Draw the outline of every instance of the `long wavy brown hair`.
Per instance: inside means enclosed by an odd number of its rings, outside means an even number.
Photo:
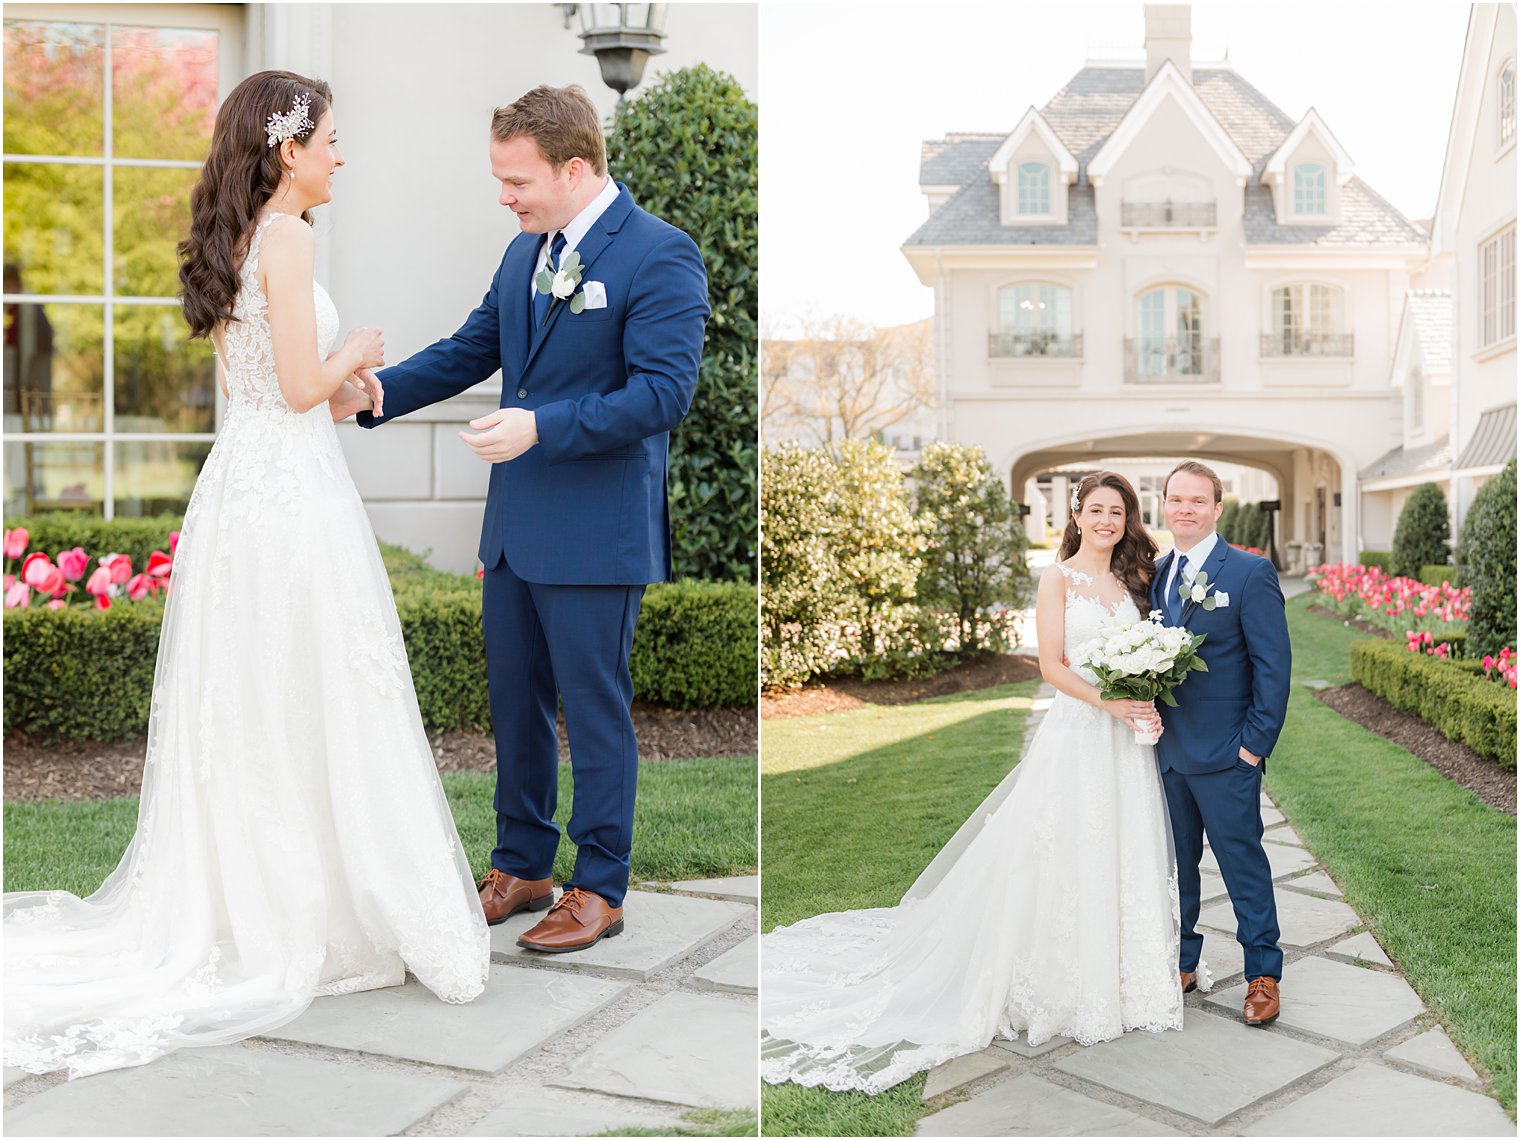
[[[1155,560],[1158,548],[1143,524],[1138,497],[1129,482],[1119,473],[1105,471],[1085,477],[1078,486],[1078,506],[1070,513],[1057,558],[1063,562],[1076,553],[1082,543],[1077,518],[1091,493],[1102,486],[1118,491],[1125,509],[1125,531],[1111,552],[1111,571],[1128,591],[1142,615],[1149,611],[1149,587],[1155,572]]]
[[[191,223],[188,237],[178,245],[181,306],[193,338],[208,337],[219,322],[232,320],[232,306],[239,286],[238,269],[256,225],[258,212],[276,191],[284,174],[279,147],[267,145],[267,121],[272,114],[288,114],[299,95],[309,99],[307,118],[314,125],[295,137],[303,146],[333,101],[329,84],[286,71],[262,71],[248,77],[235,87],[217,112],[209,154],[190,197]]]

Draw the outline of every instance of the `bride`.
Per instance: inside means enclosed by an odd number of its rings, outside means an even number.
[[[1178,970],[1178,891],[1164,794],[1152,747],[1135,743],[1134,727],[1160,728],[1151,703],[1100,699],[1093,674],[1080,665],[1083,647],[1112,622],[1133,624],[1143,617],[1156,548],[1141,522],[1136,494],[1123,477],[1107,471],[1079,483],[1057,561],[1040,580],[1036,610],[1041,674],[1058,692],[1024,759],[984,801],[911,887],[898,907],[820,915],[764,935],[762,947],[762,1074],[767,1081],[877,1093],[944,1061],[1023,1034],[1032,1047],[1061,1034],[1089,1046],[1132,1029],[1181,1029],[1184,1008]]]
[[[386,571],[339,446],[327,400],[382,400],[368,369],[383,362],[379,330],[355,329],[333,353],[339,315],[312,275],[314,242],[306,211],[331,199],[330,176],[341,165],[327,84],[272,70],[239,83],[218,112],[209,155],[191,199],[192,231],[180,248],[184,311],[194,336],[211,336],[225,374],[226,418],[189,501],[174,564],[158,653],[137,830],[120,863],[95,893],[82,899],[60,890],[5,895],[5,1064],[37,1073],[66,1068],[70,1077],[144,1063],[179,1047],[220,1045],[268,1031],[298,1016],[316,996],[400,985],[408,969],[444,1002],[467,1003],[482,992],[489,962],[488,931],[422,726]]]

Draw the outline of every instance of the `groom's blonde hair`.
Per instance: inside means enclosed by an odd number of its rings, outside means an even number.
[[[1179,472],[1183,472],[1207,478],[1212,484],[1214,493],[1214,501],[1218,503],[1222,502],[1223,496],[1222,482],[1214,470],[1199,461],[1191,460],[1184,460],[1176,465],[1168,475],[1163,486],[1163,495],[1167,494],[1167,488],[1172,477]]]
[[[580,86],[553,87],[541,84],[507,106],[497,108],[493,114],[491,134],[493,140],[503,142],[520,137],[532,137],[545,160],[557,171],[572,158],[581,157],[598,176],[607,173],[607,162],[605,140],[596,108]]]

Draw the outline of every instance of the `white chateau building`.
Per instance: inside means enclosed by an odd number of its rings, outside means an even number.
[[[1349,559],[1392,534],[1381,508],[1370,531],[1358,474],[1402,442],[1403,395],[1391,378],[1407,298],[1430,259],[1429,237],[1360,179],[1344,143],[1313,108],[1295,122],[1228,65],[1193,65],[1188,7],[1146,5],[1145,63],[1088,62],[1043,108],[1030,107],[1006,135],[956,134],[923,144],[920,179],[931,214],[902,249],[922,282],[934,288],[941,436],[983,446],[1019,501],[1038,503],[1037,475],[1106,460],[1187,456],[1257,468],[1274,478],[1282,506],[1276,539],[1291,568],[1324,558]],[[1064,496],[1056,496],[1054,522],[1064,523]]]
[[[1395,347],[1392,384],[1401,394],[1400,443],[1361,471],[1363,534],[1372,549],[1388,549],[1401,506],[1418,483],[1436,482],[1448,496],[1456,537],[1477,489],[1516,456],[1516,347],[1515,244],[1516,222],[1516,16],[1513,4],[1489,4],[1471,8],[1431,238],[1431,259],[1416,288],[1406,295]]]

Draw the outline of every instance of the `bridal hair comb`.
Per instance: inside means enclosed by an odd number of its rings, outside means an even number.
[[[1085,475],[1073,488],[1070,495],[1070,509],[1074,512],[1080,509],[1081,488],[1085,482]]]
[[[273,112],[266,122],[267,146],[272,147],[288,139],[296,139],[304,132],[313,129],[314,125],[309,118],[309,95],[302,94],[295,98],[290,111],[283,114]]]

